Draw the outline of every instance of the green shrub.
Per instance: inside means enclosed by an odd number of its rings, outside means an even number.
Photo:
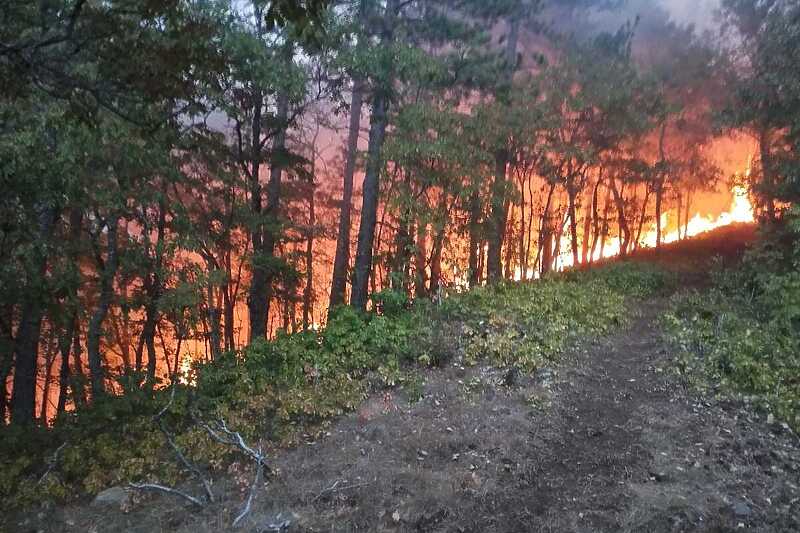
[[[694,292],[676,297],[665,319],[668,335],[679,350],[679,369],[697,381],[718,383],[728,391],[737,391],[756,397],[769,409],[796,428],[800,428],[800,276],[793,260],[792,247],[779,246],[777,240],[771,239],[747,253],[740,265],[732,269],[718,269],[712,273],[713,287],[700,293]]]
[[[329,418],[355,409],[372,387],[404,386],[412,400],[419,399],[423,389],[413,365],[434,366],[460,354],[469,363],[484,359],[494,364],[532,370],[558,356],[566,346],[582,335],[604,333],[625,320],[628,297],[638,297],[663,287],[663,275],[644,265],[628,265],[557,276],[537,282],[483,287],[447,298],[439,305],[416,301],[412,307],[405,297],[389,290],[376,295],[380,314],[363,314],[345,306],[336,310],[325,330],[278,335],[273,341],[256,341],[243,350],[225,353],[210,363],[197,364],[192,370],[194,386],[177,385],[172,406],[163,421],[187,457],[214,470],[224,468],[234,452],[213,441],[204,431],[193,424],[190,410],[210,419],[221,417],[248,440],[269,439],[279,446],[297,441],[303,433],[322,429]],[[135,375],[119,384],[126,394],[104,398],[76,413],[65,414],[52,429],[1,428],[0,471],[0,497],[10,506],[23,505],[47,499],[64,500],[95,493],[111,485],[143,480],[174,484],[184,475],[152,418],[169,402],[169,392],[140,387],[141,379]],[[52,471],[40,481],[50,458],[66,442]]]

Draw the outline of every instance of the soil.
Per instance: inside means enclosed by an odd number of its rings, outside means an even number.
[[[657,298],[641,305],[633,322],[622,331],[572,350],[556,368],[539,370],[533,377],[488,367],[461,368],[458,364],[425,373],[424,397],[412,405],[397,392],[371,397],[358,411],[335,422],[322,438],[271,457],[272,472],[239,531],[416,531],[420,532],[623,531],[669,532],[690,531],[800,531],[800,440],[786,427],[741,401],[698,396],[671,371],[670,350],[662,339],[656,319],[667,303]],[[191,509],[182,501],[166,495],[149,496],[131,505],[113,506],[82,505],[42,511],[16,523],[18,531],[170,531],[195,532],[228,530],[244,498],[229,479],[216,487],[230,498],[204,510]]]

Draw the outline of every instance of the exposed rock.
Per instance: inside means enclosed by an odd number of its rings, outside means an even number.
[[[732,505],[732,509],[734,514],[737,518],[746,518],[752,515],[752,510],[748,505],[741,501],[737,501]]]
[[[121,507],[125,505],[129,502],[129,493],[125,488],[118,486],[114,486],[103,491],[98,494],[97,495],[92,502],[92,506],[112,506]]]

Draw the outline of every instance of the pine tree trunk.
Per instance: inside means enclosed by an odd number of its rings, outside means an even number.
[[[356,252],[351,300],[351,305],[358,310],[366,310],[369,294],[369,284],[373,263],[373,254],[379,197],[379,184],[381,171],[383,166],[382,151],[389,118],[390,96],[392,77],[390,74],[385,86],[374,87],[366,167],[363,186],[361,215]],[[382,43],[386,46],[391,45],[394,39],[393,21],[398,7],[398,0],[388,0],[383,24]]]
[[[100,292],[97,306],[90,320],[87,335],[87,348],[93,400],[105,394],[105,375],[100,347],[103,325],[111,305],[114,294],[114,280],[118,267],[118,216],[114,214],[109,216],[106,222],[107,233],[106,258],[101,268]]]
[[[490,230],[488,238],[487,263],[487,274],[489,283],[501,280],[502,275],[502,251],[506,227],[507,215],[505,197],[507,162],[508,157],[506,150],[500,150],[495,157],[495,176],[492,184],[490,212]]]
[[[495,173],[491,191],[490,218],[490,230],[488,238],[487,265],[487,275],[489,283],[500,281],[502,277],[502,252],[506,230],[506,223],[508,218],[506,196],[507,168],[510,162],[510,155],[507,144],[496,151],[495,158]],[[504,83],[510,91],[517,65],[517,47],[520,24],[520,17],[514,16],[509,22],[509,32],[506,39]]]
[[[417,226],[416,244],[414,257],[415,269],[415,298],[425,298],[428,296],[427,287],[427,226],[423,221],[418,221]]]
[[[71,382],[71,372],[69,362],[70,353],[72,345],[72,338],[75,333],[75,320],[67,325],[66,330],[59,340],[60,371],[59,374],[59,394],[56,409],[56,417],[65,411],[68,398],[67,392],[70,388]],[[75,391],[72,390],[74,401],[77,406],[78,401],[75,397]]]
[[[308,329],[312,321],[313,301],[314,290],[313,285],[313,278],[314,274],[313,267],[313,257],[314,235],[316,222],[315,203],[315,185],[313,182],[309,184],[309,229],[306,242],[305,254],[306,272],[306,278],[303,296],[303,316],[302,321],[304,330]],[[347,245],[349,249],[349,238]],[[349,226],[347,231],[349,234]]]
[[[345,303],[346,289],[350,257],[350,241],[353,183],[356,166],[363,100],[363,82],[355,79],[351,100],[350,120],[346,152],[346,160],[343,179],[343,192],[337,240],[329,305],[329,314],[335,307]]]
[[[481,244],[481,239],[479,234],[481,210],[480,207],[480,199],[479,192],[475,190],[470,197],[469,222],[469,238],[468,277],[470,289],[478,286],[480,281],[479,268],[479,256]]]
[[[44,310],[44,306],[41,297],[32,293],[23,304],[20,320],[14,345],[14,369],[13,388],[11,402],[11,420],[15,423],[31,423],[35,421],[36,378],[39,352],[39,346]],[[42,210],[39,216],[39,228],[38,237],[42,243],[48,242],[57,220],[58,214],[54,208],[49,207]],[[44,284],[48,260],[47,252],[41,251],[35,259],[36,263],[35,275],[40,285]]]
[[[759,132],[759,148],[762,171],[763,191],[763,201],[767,214],[768,220],[772,222],[776,221],[776,213],[774,197],[775,192],[774,179],[772,168],[770,151],[771,139],[769,128],[763,125]]]
[[[250,324],[250,342],[258,338],[265,338],[267,334],[266,323],[269,316],[272,294],[272,284],[276,273],[274,265],[270,264],[275,256],[275,249],[280,234],[279,223],[279,214],[282,174],[286,156],[286,140],[289,104],[288,94],[284,92],[278,96],[276,116],[277,130],[273,138],[272,153],[272,161],[270,165],[270,177],[267,186],[267,197],[264,212],[265,223],[258,225],[259,237],[253,241],[255,259],[248,301]],[[254,130],[253,144],[260,143],[260,132],[257,137]],[[257,214],[260,210],[260,184],[257,188],[259,196]],[[287,47],[288,61],[291,61],[291,47]],[[257,171],[258,165],[254,164],[253,168]],[[260,158],[260,154],[253,157]],[[258,180],[257,173],[254,179]]]
[[[220,332],[221,328],[220,309],[215,301],[214,289],[213,285],[209,284],[207,292],[207,302],[209,329],[209,340],[211,356],[212,361],[218,359],[221,354],[221,337]],[[224,289],[220,287],[218,290],[222,291]]]
[[[573,259],[573,266],[579,266],[579,249],[577,227],[578,227],[577,214],[577,192],[573,183],[568,186],[568,203],[570,236],[571,248]]]

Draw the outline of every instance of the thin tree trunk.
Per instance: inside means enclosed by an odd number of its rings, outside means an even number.
[[[590,266],[594,261],[596,247],[600,228],[599,213],[598,207],[599,203],[599,189],[603,180],[603,169],[602,166],[599,170],[598,179],[593,190],[592,197],[590,218],[591,222],[585,229],[586,233],[585,239],[591,239],[590,250],[589,248],[588,257],[584,259]]]
[[[278,97],[276,118],[277,130],[273,139],[272,154],[272,161],[270,165],[270,177],[267,187],[267,202],[264,210],[265,224],[259,226],[260,237],[254,241],[254,253],[256,257],[254,262],[248,304],[250,319],[250,341],[267,336],[266,324],[269,314],[272,296],[272,283],[275,275],[274,266],[269,263],[274,257],[279,234],[279,214],[282,174],[286,156],[286,141],[289,101],[287,92],[282,92]],[[254,132],[254,143],[260,143],[260,132],[257,137]],[[253,209],[260,213],[260,184],[259,187],[258,209]],[[288,57],[291,61],[291,50]],[[259,180],[257,174],[254,180]]]
[[[509,215],[505,227],[505,233],[504,240],[505,244],[504,271],[504,279],[512,279],[513,257],[514,248],[512,240],[514,229],[515,231],[514,207],[507,201],[506,213]]]
[[[158,204],[159,212],[156,231],[156,240],[149,278],[145,288],[147,294],[146,317],[142,332],[142,338],[147,349],[148,356],[147,375],[147,381],[151,386],[155,384],[156,363],[155,337],[157,324],[159,317],[159,303],[163,290],[161,275],[161,269],[163,268],[164,236],[166,225],[166,206],[163,199]]]
[[[73,337],[77,335],[77,317],[72,316],[66,326],[64,333],[59,340],[59,352],[61,361],[59,377],[59,395],[56,416],[64,412],[66,407],[68,396],[67,391],[72,387],[73,400],[77,407],[79,402],[71,378],[71,371],[69,363],[69,358],[73,343]]]
[[[76,320],[75,328],[75,332],[73,336],[72,356],[73,362],[72,374],[74,387],[74,399],[77,407],[87,404],[88,400],[85,387],[86,376],[83,367],[79,324]]]
[[[220,332],[221,328],[220,309],[215,301],[214,286],[210,283],[207,290],[207,304],[208,313],[209,335],[208,335],[212,360],[217,360],[220,356],[222,351],[221,344],[222,342]],[[218,291],[224,291],[223,287],[219,287]]]
[[[45,372],[39,418],[42,425],[46,425],[48,418],[48,409],[51,386],[53,378],[53,368],[56,357],[56,341],[54,331],[50,327],[50,333],[46,343],[45,362],[44,368]]]
[[[426,262],[427,254],[427,224],[420,220],[417,223],[417,230],[415,252],[414,256],[415,268],[415,298],[425,298],[428,296],[427,289],[427,266]]]
[[[87,346],[92,394],[94,401],[105,393],[105,378],[102,357],[100,351],[100,345],[102,333],[102,327],[108,313],[114,294],[114,280],[118,267],[118,218],[117,214],[111,214],[106,222],[107,234],[107,254],[105,262],[101,264],[100,285],[100,293],[98,299],[98,304],[90,320],[87,335]]]
[[[507,144],[498,149],[495,154],[495,174],[491,190],[490,232],[488,240],[487,263],[488,282],[495,282],[500,280],[502,276],[502,251],[506,231],[507,213],[506,191],[507,169],[510,159],[509,148]],[[509,31],[506,42],[504,75],[506,84],[510,90],[517,65],[517,48],[520,24],[520,17],[512,16],[509,22]]]
[[[14,345],[14,373],[11,403],[11,420],[15,423],[33,423],[35,418],[36,379],[41,329],[44,312],[43,297],[36,294],[30,294],[23,305],[20,320]],[[49,241],[58,217],[57,211],[53,208],[47,207],[39,214],[39,238],[42,243]],[[48,257],[46,252],[41,251],[36,258],[35,276],[39,286],[44,285],[47,268]]]
[[[763,190],[762,194],[763,198],[763,203],[767,212],[768,220],[772,222],[776,221],[776,212],[774,198],[775,193],[770,151],[771,139],[769,128],[763,125],[759,132],[759,147],[762,172]]]
[[[539,234],[539,243],[537,256],[540,260],[540,271],[541,275],[551,272],[553,259],[552,254],[553,248],[552,237],[553,239],[552,208],[552,202],[556,187],[555,183],[551,182],[541,220]]]
[[[313,182],[309,184],[309,227],[306,244],[305,252],[306,274],[306,279],[303,297],[303,329],[307,330],[311,324],[312,318],[312,311],[314,291],[313,284],[313,256],[314,236],[316,223],[315,202],[315,185]],[[347,245],[349,249],[349,238]],[[349,226],[347,231],[349,232]]]
[[[656,203],[655,207],[656,225],[656,249],[660,251],[662,236],[662,224],[661,220],[664,183],[666,178],[665,174],[666,168],[660,168],[657,176],[656,189]],[[663,121],[659,139],[659,154],[661,166],[666,165],[665,148],[664,144],[667,125],[667,121]]]
[[[573,259],[573,266],[579,266],[579,249],[577,227],[578,227],[576,198],[577,192],[573,182],[567,186],[568,196],[568,210],[571,248]]]
[[[625,211],[624,200],[616,184],[616,181],[613,177],[610,181],[611,188],[617,209],[618,218],[618,222],[620,230],[620,254],[623,258],[627,255],[631,237],[631,232],[626,218]]]
[[[479,191],[473,191],[470,197],[469,206],[469,238],[468,277],[470,289],[478,286],[480,282],[479,265],[479,256],[481,239],[479,233],[481,212]]]
[[[353,186],[353,181],[356,167],[364,88],[361,80],[355,79],[351,100],[350,120],[346,152],[346,160],[343,179],[343,193],[340,211],[339,225],[329,305],[329,313],[336,307],[345,303],[346,288],[350,257],[350,239]]]
[[[645,197],[643,203],[642,207],[642,211],[637,230],[636,237],[634,243],[634,250],[638,249],[641,242],[642,233],[647,214],[647,208],[649,204],[649,199],[651,192],[649,187],[646,187]]]
[[[385,86],[375,87],[373,91],[367,159],[363,186],[361,215],[354,269],[351,304],[355,308],[362,311],[366,310],[369,294],[369,281],[373,263],[373,253],[379,196],[379,181],[383,164],[382,151],[389,119],[390,95],[393,76],[389,75]],[[387,0],[386,13],[383,21],[382,42],[385,46],[390,46],[394,39],[394,19],[398,6],[398,0]]]

